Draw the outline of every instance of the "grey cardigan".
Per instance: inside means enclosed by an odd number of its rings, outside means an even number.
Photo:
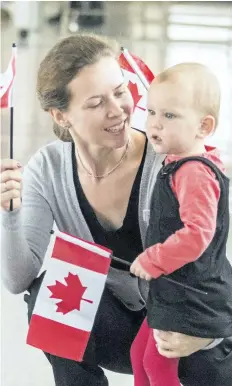
[[[5,286],[13,293],[20,293],[26,290],[32,281],[39,274],[50,239],[50,231],[55,223],[59,230],[63,231],[90,241],[94,241],[80,209],[73,180],[73,172],[71,152],[71,143],[57,140],[40,149],[30,160],[24,170],[23,177],[22,207],[11,212],[6,211],[2,212],[2,275]],[[110,268],[106,284],[112,291],[129,309],[138,310],[145,306],[143,299],[146,295],[146,285],[136,278],[132,278],[129,273]],[[150,145],[148,144],[141,182],[139,202],[139,220],[142,242],[144,242],[148,219],[152,188],[164,157],[156,156]]]

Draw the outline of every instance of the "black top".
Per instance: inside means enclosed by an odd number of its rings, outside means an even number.
[[[149,282],[150,287],[147,305],[148,313],[148,323],[152,328],[178,332],[201,337],[213,337],[218,338],[232,336],[232,268],[226,257],[226,246],[229,228],[229,180],[215,164],[203,157],[188,157],[168,164],[162,168],[158,174],[152,197],[150,220],[145,243],[145,248],[158,243],[163,243],[173,234],[184,227],[179,211],[179,203],[171,187],[171,178],[184,163],[194,160],[205,164],[212,169],[220,185],[220,197],[218,205],[216,229],[213,239],[200,257],[178,269],[164,278],[160,277]]]
[[[141,253],[143,249],[140,232],[138,214],[140,183],[146,154],[147,144],[147,139],[146,141],[144,151],[141,163],[137,173],[132,187],[127,210],[122,226],[116,230],[106,230],[99,222],[95,213],[87,199],[82,188],[77,171],[77,167],[74,144],[73,143],[72,150],[73,175],[76,192],[81,210],[94,240],[96,243],[107,247],[113,251],[113,255],[129,262],[132,262]],[[124,265],[112,260],[111,266],[117,268],[124,270],[129,270]]]

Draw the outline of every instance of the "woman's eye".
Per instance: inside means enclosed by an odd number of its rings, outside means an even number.
[[[99,107],[102,103],[102,102],[101,100],[98,104],[89,106],[90,109],[93,109]]]
[[[176,117],[176,115],[172,113],[167,112],[166,114],[165,112],[165,117],[169,119],[172,119]]]
[[[155,115],[155,111],[151,109],[149,109],[147,110],[149,115]]]
[[[116,92],[115,96],[116,94],[116,97],[121,97],[125,92],[125,90],[121,90],[121,91]]]

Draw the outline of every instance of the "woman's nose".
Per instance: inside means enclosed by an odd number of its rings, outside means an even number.
[[[123,109],[120,103],[118,102],[120,101],[112,101],[109,106],[108,113],[108,117],[111,118],[117,116],[121,116],[124,110]]]

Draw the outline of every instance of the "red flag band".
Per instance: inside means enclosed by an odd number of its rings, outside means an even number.
[[[13,88],[16,71],[16,47],[13,47],[12,52],[12,56],[9,63],[8,67],[5,73],[0,74],[0,103],[1,103],[0,107],[2,108],[6,108],[13,107]]]

